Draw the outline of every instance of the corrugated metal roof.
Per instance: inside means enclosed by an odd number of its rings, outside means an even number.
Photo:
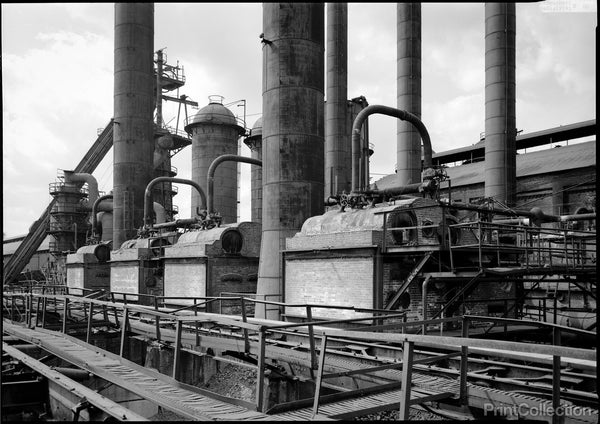
[[[517,178],[529,176],[563,171],[594,166],[596,165],[596,141],[575,144],[521,154],[516,157]],[[446,168],[447,174],[451,179],[452,187],[482,183],[485,175],[485,161]],[[396,186],[396,175],[392,174],[382,178],[375,183],[380,190]]]

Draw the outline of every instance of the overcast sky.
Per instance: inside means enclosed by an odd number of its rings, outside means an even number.
[[[74,169],[113,114],[114,5],[110,3],[78,4],[2,4],[3,202],[3,231],[7,237],[24,234],[45,209],[50,199],[48,184],[55,181],[58,169]],[[595,64],[597,15],[594,0],[517,4],[517,128],[526,133],[596,118],[596,89]],[[251,127],[261,114],[262,8],[261,3],[155,3],[155,50],[166,47],[168,63],[184,65],[186,84],[180,91],[204,107],[210,94],[223,95],[225,104],[246,99],[247,126]],[[438,152],[477,143],[484,126],[484,3],[452,4],[425,3],[422,8],[422,119],[430,132],[434,151]],[[396,106],[396,3],[349,3],[348,61],[348,98],[364,95],[370,104]],[[373,181],[395,170],[396,121],[390,117],[374,115],[370,119],[370,141],[376,146],[371,165]],[[94,173],[102,190],[108,192],[112,187],[112,149]],[[250,220],[249,165],[242,165],[241,198],[241,220]],[[172,158],[181,178],[191,178],[191,150],[190,146]],[[181,186],[173,202],[180,207],[180,218],[190,217],[190,192],[188,186]],[[164,106],[165,120],[175,127],[178,106],[168,101]],[[233,105],[231,111],[242,117],[244,108]],[[243,144],[241,154],[249,156],[250,150]]]

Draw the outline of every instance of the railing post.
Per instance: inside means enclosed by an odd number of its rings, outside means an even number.
[[[256,407],[257,411],[262,412],[266,409],[264,404],[265,368],[265,343],[266,339],[265,328],[261,326],[259,329],[258,338],[258,365],[257,376],[256,399]]]
[[[561,424],[564,420],[564,415],[562,412],[560,396],[561,358],[559,355],[553,355],[552,385],[552,402],[554,414],[552,416],[552,424]],[[561,343],[561,336],[560,329],[554,326],[553,331],[553,344],[558,347]]]
[[[176,328],[176,333],[174,351],[173,373],[172,375],[173,379],[177,380],[179,376],[179,373],[181,361],[180,354],[181,356],[181,348],[182,326],[183,322],[177,319]]]
[[[157,314],[155,317],[155,321],[156,339],[157,341],[160,340],[160,318]],[[155,311],[158,311],[158,302],[157,297],[154,297],[154,307]]]
[[[93,301],[90,301],[89,308],[86,337],[86,343],[90,343],[92,330],[92,325],[93,313],[94,305]]]
[[[317,366],[317,361],[315,347],[314,331],[314,327],[311,323],[308,325],[309,341],[311,359],[311,375],[314,379],[313,371]],[[312,322],[312,310],[310,305],[307,305],[306,308],[307,319],[309,323]]]
[[[480,271],[482,268],[482,242],[484,235],[482,231],[481,221],[479,219],[478,222],[478,231],[479,235],[478,246],[478,267]]]
[[[319,361],[317,375],[317,379],[315,385],[315,392],[313,406],[312,416],[313,420],[318,414],[319,408],[319,401],[322,382],[324,370],[324,366],[326,353],[327,335],[323,332],[322,337],[321,348],[319,357]]]
[[[468,371],[468,346],[461,346],[460,378],[460,387],[459,391],[460,403],[462,406],[467,405],[468,401],[467,375]],[[462,330],[462,338],[469,338],[469,329],[470,321],[467,317],[463,317]]]
[[[26,324],[29,329],[31,326],[32,315],[33,301],[32,294],[28,293],[25,298],[26,300]]]
[[[245,353],[250,353],[250,346],[248,330],[247,328],[243,328],[244,341],[244,345]],[[240,296],[241,314],[243,323],[247,323],[247,317],[246,313],[245,302],[243,296]]]
[[[43,295],[42,310],[42,328],[45,328],[46,321],[46,317],[47,301],[46,295]]]
[[[42,300],[41,296],[37,298],[36,307],[36,312],[35,323],[34,327],[36,327],[39,325],[40,311],[40,304]]]
[[[414,346],[414,342],[405,340],[403,344],[403,357],[402,366],[401,389],[401,395],[399,413],[399,420],[409,420],[410,403],[411,397],[411,386],[412,366]]]
[[[69,301],[67,297],[64,298],[63,309],[63,319],[62,332],[66,334],[67,330],[67,323],[68,305]]]
[[[124,306],[123,309],[122,329],[120,348],[120,357],[124,357],[125,350],[127,339],[127,332],[128,318],[129,320],[128,314],[128,310],[127,306]],[[116,318],[116,314],[115,312],[115,316]],[[116,313],[116,308],[115,311]]]

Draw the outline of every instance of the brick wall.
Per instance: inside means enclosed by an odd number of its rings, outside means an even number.
[[[258,266],[258,258],[252,258],[229,256],[222,256],[209,259],[209,284],[207,292],[207,296],[221,296],[223,292],[232,293],[247,293],[248,295],[243,297],[252,297],[256,293]],[[210,312],[221,312],[227,314],[241,314],[240,301],[236,301],[224,302],[220,311],[218,305],[211,306]],[[248,306],[247,312],[252,313],[254,307]]]

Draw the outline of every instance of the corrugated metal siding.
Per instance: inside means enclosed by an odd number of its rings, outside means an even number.
[[[552,173],[574,169],[596,166],[596,141],[581,143],[517,155],[516,161],[517,167],[517,178],[541,174]],[[447,168],[447,174],[451,179],[452,187],[482,183],[485,169],[485,161]],[[375,182],[379,189],[386,189],[396,185],[395,175],[389,175]]]

